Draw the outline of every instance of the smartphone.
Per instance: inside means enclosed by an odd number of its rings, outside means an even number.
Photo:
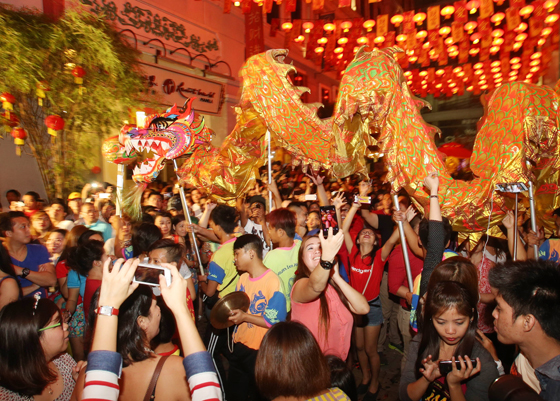
[[[141,284],[152,286],[159,286],[159,276],[162,275],[165,277],[168,286],[171,285],[171,274],[169,269],[167,268],[152,264],[146,263],[140,263],[134,275],[133,282],[137,282]]]
[[[109,199],[111,196],[111,194],[109,193],[100,193],[99,196],[100,199]]]
[[[366,204],[371,204],[371,197],[355,195],[354,201],[355,203]]]
[[[520,193],[526,191],[528,191],[528,188],[526,184],[519,182],[515,183],[506,183],[496,184],[496,190],[501,192],[514,193]]]
[[[98,186],[98,184],[94,182],[94,183],[91,184],[92,189],[93,188],[97,188]]]
[[[445,376],[452,371],[452,361],[450,360],[444,360],[439,362],[439,369],[442,376]],[[459,360],[456,360],[455,363],[457,370],[461,370],[461,364]],[[471,361],[473,368],[476,368],[477,362],[476,360],[471,359]]]
[[[333,227],[333,235],[338,233],[339,229],[339,225],[337,219],[335,206],[321,206],[320,211],[322,226],[322,231],[324,236],[327,237],[328,235],[329,228]]]
[[[315,194],[306,194],[305,197],[305,201],[316,201],[317,199],[317,195]]]

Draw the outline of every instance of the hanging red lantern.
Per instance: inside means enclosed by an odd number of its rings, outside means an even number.
[[[22,152],[21,149],[25,144],[25,139],[27,138],[27,134],[25,130],[24,129],[20,127],[15,127],[11,132],[12,137],[14,138],[14,142],[16,146],[16,154],[20,157]]]
[[[86,72],[82,67],[78,66],[77,66],[72,70],[72,74],[74,77],[74,81],[75,83],[80,85],[83,84],[83,78],[86,74]]]
[[[96,175],[100,173],[101,173],[101,168],[98,166],[94,166],[91,170],[92,173]]]
[[[13,109],[13,105],[15,104],[16,100],[14,96],[9,93],[2,93],[1,97],[0,95],[0,99],[2,102],[2,106],[6,111],[6,118],[9,119],[10,117],[10,113]]]
[[[43,106],[43,101],[46,97],[46,92],[50,91],[50,88],[47,82],[48,81],[41,81],[36,83],[36,95],[38,99],[38,104],[39,106]]]
[[[10,127],[11,129],[19,124],[19,119],[15,113],[11,113],[5,112],[1,114],[2,118],[2,122],[5,126],[6,131],[10,131]]]
[[[49,115],[45,120],[45,124],[48,128],[48,132],[51,137],[53,144],[58,134],[58,132],[64,129],[65,123],[64,119],[61,117],[57,115]]]

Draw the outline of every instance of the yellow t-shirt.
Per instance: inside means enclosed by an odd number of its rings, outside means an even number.
[[[282,281],[285,292],[284,293],[286,300],[286,305],[288,313],[291,309],[290,296],[292,287],[295,280],[295,274],[298,264],[298,255],[301,244],[301,240],[294,240],[292,247],[277,248],[268,252],[263,262],[265,266],[277,274]]]
[[[221,244],[213,255],[209,264],[209,271],[208,280],[212,280],[218,282],[219,299],[235,290],[238,279],[238,274],[234,262],[234,253],[233,248],[236,238],[233,238]]]

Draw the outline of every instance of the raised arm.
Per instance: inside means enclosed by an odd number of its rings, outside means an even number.
[[[207,228],[209,223],[210,216],[212,211],[218,205],[215,203],[207,203],[204,211],[199,221],[199,226],[205,228]]]
[[[292,300],[299,303],[306,303],[316,300],[326,288],[331,274],[331,270],[326,270],[319,265],[314,269],[309,278],[300,279],[294,286],[292,294]],[[322,253],[321,260],[333,262],[341,246],[344,239],[344,234],[340,231],[334,236],[332,226],[328,232],[328,236],[326,240],[321,233],[319,235]],[[311,251],[317,244],[311,244],[307,240],[304,251]]]
[[[267,185],[267,189],[271,192],[272,192],[274,205],[275,205],[275,209],[281,208],[283,200],[281,195],[279,191],[275,180],[273,178],[271,182],[271,183]]]
[[[328,197],[325,189],[323,184],[324,178],[318,175],[317,176],[307,175],[313,182],[316,185],[317,189],[317,195],[320,207],[321,206],[328,206],[329,204]],[[309,182],[308,185],[309,187]]]
[[[413,252],[416,257],[422,258],[424,257],[422,249],[418,242],[418,236],[410,224],[410,221],[416,216],[416,212],[413,207],[414,206],[409,206],[406,212],[402,211],[395,211],[394,216],[395,221],[402,221],[406,239],[411,251]]]
[[[430,194],[430,202],[428,242],[422,275],[420,289],[420,297],[422,297],[426,291],[430,276],[437,265],[441,262],[446,245],[444,242],[445,231],[443,225],[438,195],[439,187],[439,179],[436,173],[432,173],[424,179],[424,184]]]
[[[243,197],[239,197],[236,201],[236,207],[240,216],[241,225],[244,229],[248,221],[248,218],[245,206],[245,198]]]
[[[335,207],[337,221],[340,225],[342,221],[341,212],[341,210],[342,206],[346,204],[346,200],[344,196],[343,192],[338,192],[332,202]]]
[[[396,227],[389,239],[386,241],[381,250],[381,255],[382,261],[386,261],[393,249],[396,244],[399,240],[399,231]]]
[[[362,216],[367,223],[374,228],[377,229],[379,228],[379,219],[377,213],[372,213],[367,209],[362,209]],[[360,197],[367,197],[367,196],[371,189],[371,184],[369,180],[367,181],[361,181],[359,184],[359,189]]]
[[[350,234],[350,228],[354,217],[357,211],[360,207],[360,205],[356,203],[353,203],[350,209],[347,214],[346,218],[343,223],[342,229],[344,234],[344,239],[348,252],[351,253],[353,248],[354,244],[353,240]]]
[[[512,256],[514,255],[515,227],[516,222],[512,211],[507,211],[506,215],[502,221],[507,230],[508,246],[509,251]],[[517,260],[522,261],[527,260],[527,253],[523,244],[519,236],[519,232],[518,231],[517,240]]]

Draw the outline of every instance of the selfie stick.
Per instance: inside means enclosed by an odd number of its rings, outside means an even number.
[[[192,224],[191,218],[184,191],[184,188],[179,183],[179,192],[184,212],[188,220],[189,224]],[[196,253],[198,260],[200,272],[201,276],[205,274],[202,264],[198,247],[194,231],[191,231],[192,239],[193,239],[193,243]],[[177,172],[178,168],[176,159],[173,159],[174,167],[178,179],[180,182],[180,178]]]
[[[124,165],[122,164],[118,164],[117,167],[117,175],[116,198],[116,214],[120,217],[122,217],[122,204],[124,184]]]
[[[535,208],[534,198],[533,191],[533,185],[532,181],[529,181],[529,195],[530,207],[531,223],[531,227],[533,231],[533,232],[537,233],[537,226]],[[534,244],[536,245],[533,245],[534,252],[534,256],[535,260],[538,260],[538,245]]]
[[[268,155],[268,184],[270,187],[272,180],[272,173],[271,164],[272,160],[271,149],[271,135],[269,130],[267,130]],[[270,189],[268,191],[268,211],[269,213],[272,209],[272,193]],[[280,208],[280,205],[275,206]]]
[[[403,256],[405,264],[405,268],[410,292],[413,292],[413,282],[410,265],[409,257],[408,252],[408,248],[405,235],[403,223],[402,221],[398,221],[398,226],[400,237]],[[398,200],[398,194],[393,194],[393,200],[396,210],[399,211],[400,207]]]
[[[517,251],[518,223],[518,194],[516,191],[515,195],[515,199],[514,220],[514,246],[513,257],[513,261],[517,261]]]

